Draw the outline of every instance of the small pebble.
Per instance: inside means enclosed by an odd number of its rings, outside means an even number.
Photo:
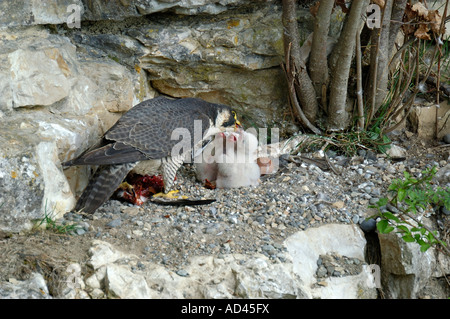
[[[86,231],[82,228],[77,228],[75,232],[76,232],[77,235],[82,235],[86,233]]]
[[[181,269],[177,271],[176,270],[176,274],[182,277],[186,277],[190,275],[189,274],[186,270],[182,269]]]
[[[113,220],[108,223],[107,222],[107,226],[113,228],[121,226],[122,222],[123,221],[119,218]]]
[[[274,251],[275,251],[275,249],[272,245],[268,244],[262,246],[262,250],[265,251],[270,254],[271,253]]]
[[[450,144],[450,133],[446,134],[445,134],[443,138],[443,140],[446,144]]]
[[[376,222],[375,220],[371,218],[372,219],[367,219],[363,221],[360,225],[360,228],[365,232],[370,232],[375,231],[376,227]]]
[[[321,278],[326,277],[328,271],[327,270],[322,264],[318,269],[316,274],[318,278]]]

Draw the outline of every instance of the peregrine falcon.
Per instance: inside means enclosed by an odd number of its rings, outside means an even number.
[[[236,118],[236,114],[229,106],[211,103],[195,98],[170,99],[163,96],[141,102],[128,111],[112,126],[96,144],[84,152],[78,157],[62,164],[64,167],[78,165],[99,165],[75,207],[75,211],[81,211],[85,213],[94,213],[96,209],[109,199],[128,173],[140,162],[146,160],[161,161],[163,171],[164,193],[168,193],[173,185],[176,172],[186,159],[190,159],[193,151],[211,136],[230,127],[236,127],[239,123]],[[183,139],[180,147],[179,138],[181,134]]]

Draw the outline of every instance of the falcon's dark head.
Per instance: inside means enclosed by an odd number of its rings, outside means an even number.
[[[217,110],[217,114],[214,120],[214,126],[217,128],[221,129],[225,128],[236,127],[241,125],[239,121],[237,120],[237,116],[236,112],[229,107],[224,105],[220,105]]]

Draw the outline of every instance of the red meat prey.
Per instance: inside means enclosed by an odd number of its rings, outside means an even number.
[[[117,197],[139,206],[146,202],[148,198],[155,194],[162,192],[164,186],[163,179],[161,175],[154,175],[154,176],[134,174],[129,174],[126,179],[126,182],[121,184],[121,185],[116,193]]]

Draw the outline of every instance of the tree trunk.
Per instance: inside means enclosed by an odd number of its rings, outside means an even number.
[[[375,28],[372,32],[372,46],[370,56],[371,61],[370,64],[370,70],[371,80],[369,84],[368,95],[368,101],[371,101],[371,109],[369,113],[369,122],[376,113],[383,103],[388,93],[388,77],[389,73],[388,67],[389,65],[391,48],[389,47],[390,33],[390,28],[392,8],[394,0],[386,0],[382,18],[381,29]]]
[[[339,131],[345,129],[348,125],[350,119],[349,114],[346,109],[348,82],[351,63],[355,46],[356,35],[360,28],[361,24],[361,17],[362,9],[367,1],[363,0],[353,0],[349,15],[339,38],[338,42],[332,55],[335,61],[332,66],[331,72],[330,98],[328,122],[327,128],[332,131]]]
[[[325,101],[327,97],[322,95],[327,93],[327,89],[329,77],[328,71],[327,54],[327,42],[330,22],[330,18],[334,4],[334,0],[322,0],[315,18],[314,30],[314,34],[312,42],[309,64],[309,71],[316,93],[317,98],[321,100],[322,107],[326,109]]]
[[[398,33],[402,24],[402,21],[406,6],[407,2],[407,0],[396,0],[398,1],[394,1],[391,17],[391,22],[390,26],[389,35],[388,47],[390,51],[389,53],[389,57],[392,57],[393,52],[394,54],[395,43]]]
[[[283,0],[282,3],[283,9],[282,20],[284,28],[284,37],[285,55],[291,57],[294,65],[295,66],[287,68],[296,73],[295,82],[295,87],[301,109],[308,120],[312,123],[316,121],[318,109],[318,105],[314,88],[303,61],[300,52],[299,33],[298,29],[296,11],[296,0]]]

